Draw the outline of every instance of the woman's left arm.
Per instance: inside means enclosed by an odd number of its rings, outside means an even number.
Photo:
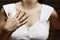
[[[60,20],[58,15],[56,11],[54,9],[50,17],[50,22],[53,27],[57,30],[60,30]]]

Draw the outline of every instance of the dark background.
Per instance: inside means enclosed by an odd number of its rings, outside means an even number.
[[[40,3],[48,4],[49,5],[55,8],[55,9],[59,16],[59,20],[60,18],[60,0],[39,0]],[[51,26],[50,29],[50,34],[48,40],[60,40],[60,30],[58,28],[57,30],[55,29]],[[21,0],[0,0],[0,10],[2,7],[2,5],[10,3],[14,3],[19,1]]]

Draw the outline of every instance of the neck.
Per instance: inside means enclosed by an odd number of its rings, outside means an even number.
[[[38,2],[34,3],[22,3],[22,6],[26,9],[31,9],[37,6]]]

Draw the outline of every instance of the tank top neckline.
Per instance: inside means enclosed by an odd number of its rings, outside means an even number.
[[[41,15],[40,16],[38,21],[33,24],[33,25],[28,28],[30,28],[37,24],[38,22],[42,22],[40,20],[42,19],[40,18],[42,14],[42,12],[41,14],[44,3],[43,5],[42,3],[41,7],[41,12],[40,11]],[[26,24],[22,26],[24,26],[29,27],[26,25]]]

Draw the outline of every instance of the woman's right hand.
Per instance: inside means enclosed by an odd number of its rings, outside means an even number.
[[[25,11],[20,11],[22,10],[18,11],[16,15],[14,15],[16,16],[12,18],[9,16],[5,24],[4,29],[8,30],[9,31],[13,31],[17,29],[19,27],[27,23],[27,19],[28,17]]]

